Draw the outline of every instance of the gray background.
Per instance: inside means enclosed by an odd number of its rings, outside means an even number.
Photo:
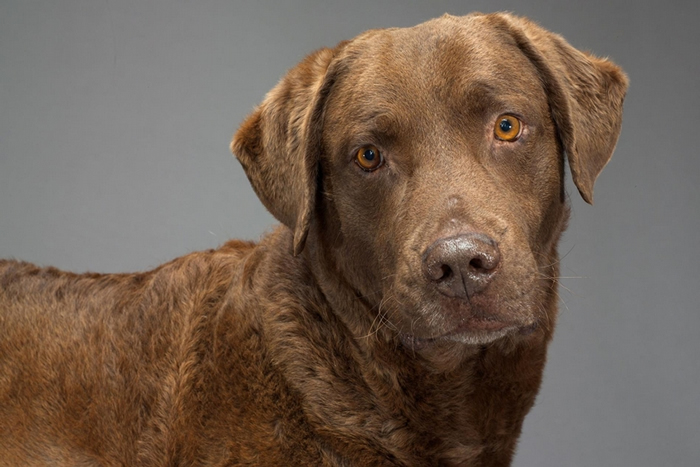
[[[595,207],[583,204],[569,180],[573,218],[561,246],[563,279],[561,315],[537,405],[526,419],[515,466],[700,466],[700,234],[700,161],[697,148],[700,131],[700,1],[583,1],[575,3],[534,1],[270,1],[0,0],[0,255],[73,270],[107,272],[146,269],[193,250],[214,247],[233,237],[257,238],[275,223],[254,195],[238,163],[228,154],[228,144],[235,127],[287,69],[316,47],[333,45],[368,28],[412,25],[446,12],[512,10],[564,35],[574,46],[612,57],[631,77],[622,135],[615,155],[597,183]]]

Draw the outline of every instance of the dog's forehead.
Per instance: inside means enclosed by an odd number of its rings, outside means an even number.
[[[402,105],[413,107],[421,100],[435,100],[434,97],[447,96],[452,100],[465,100],[476,91],[490,92],[494,96],[517,100],[538,94],[542,87],[535,68],[520,50],[514,38],[488,20],[488,16],[474,15],[455,17],[446,15],[410,28],[398,28],[369,31],[348,42],[342,55],[347,64],[345,76],[336,84],[342,88],[344,107],[371,107],[374,114],[383,108],[392,109]]]

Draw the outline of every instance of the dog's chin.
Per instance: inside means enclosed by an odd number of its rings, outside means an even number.
[[[527,336],[535,332],[538,326],[537,322],[527,324],[509,323],[490,319],[470,318],[449,332],[445,332],[432,336],[423,336],[405,333],[400,333],[399,337],[404,347],[414,351],[421,351],[438,346],[481,346],[493,343],[508,336]]]

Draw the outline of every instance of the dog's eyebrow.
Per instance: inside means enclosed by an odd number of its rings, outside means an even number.
[[[496,88],[492,83],[481,80],[474,81],[470,81],[464,90],[464,94],[465,98],[469,100],[474,99],[487,97],[492,98],[496,97],[499,94]]]
[[[478,78],[471,77],[468,73],[451,82],[446,82],[440,86],[436,86],[434,90],[435,94],[440,101],[447,102],[452,108],[467,109],[477,107],[488,107],[495,104],[499,101],[502,94],[497,83],[492,83],[493,80],[482,77]]]
[[[379,105],[373,109],[361,113],[354,118],[355,132],[387,135],[396,134],[397,126],[401,119],[394,109],[389,109],[384,106]]]
[[[532,103],[527,100],[524,96],[528,95],[518,83],[513,83],[513,87],[505,87],[498,82],[478,80],[474,80],[465,85],[460,98],[453,99],[462,110],[471,113],[481,114],[486,113],[490,113],[494,108],[507,109],[513,111],[525,112],[529,108]]]
[[[367,121],[370,128],[379,133],[384,134],[391,134],[395,132],[397,119],[393,112],[382,111],[378,111],[373,114]]]
[[[345,127],[346,131],[343,140],[342,146],[347,150],[351,150],[358,146],[370,143],[374,144],[378,144],[386,148],[394,143],[401,133],[406,130],[406,121],[393,111],[377,108],[357,116],[352,121],[350,127]]]

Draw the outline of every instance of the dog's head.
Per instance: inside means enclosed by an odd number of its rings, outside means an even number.
[[[594,182],[612,154],[619,132],[627,77],[612,63],[575,50],[561,38],[526,20],[506,14],[474,15],[463,17],[445,16],[411,28],[368,31],[352,40],[312,54],[287,74],[239,129],[231,145],[259,197],[272,214],[294,232],[294,254],[299,254],[305,246],[323,250],[342,279],[396,330],[404,342],[418,349],[432,341],[485,344],[508,334],[528,332],[546,319],[556,280],[556,244],[568,217],[564,192],[564,154],[568,160],[574,182],[585,201],[591,202]]]

